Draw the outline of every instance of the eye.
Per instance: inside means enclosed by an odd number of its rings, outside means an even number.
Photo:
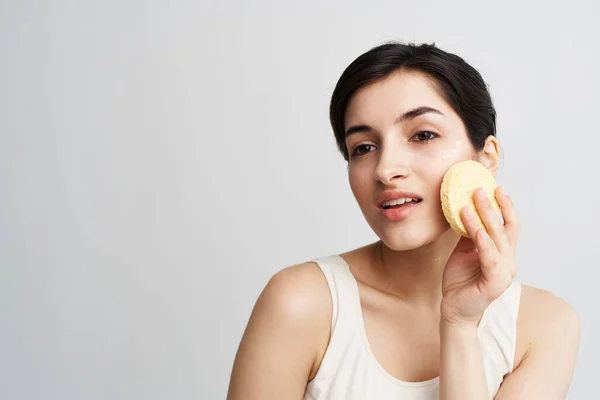
[[[362,149],[364,149],[370,147],[375,147],[374,145],[368,144],[364,144],[355,147],[351,155],[354,157],[355,156],[360,156],[367,153],[368,151],[363,152]]]
[[[413,141],[421,142],[425,141],[426,142],[434,139],[438,137],[439,135],[431,131],[422,131],[417,133],[412,137]]]

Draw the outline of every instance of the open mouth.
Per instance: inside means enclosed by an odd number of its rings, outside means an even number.
[[[400,199],[391,201],[384,202],[381,207],[385,210],[392,209],[398,209],[415,205],[421,202],[423,200],[421,199]]]

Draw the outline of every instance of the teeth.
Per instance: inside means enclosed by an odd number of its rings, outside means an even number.
[[[416,203],[417,199],[409,198],[401,198],[399,199],[393,200],[384,202],[382,205],[383,207],[387,207],[391,206],[400,205],[414,201],[415,201]]]

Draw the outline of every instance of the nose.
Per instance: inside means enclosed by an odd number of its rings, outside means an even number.
[[[392,185],[394,181],[408,177],[409,167],[409,162],[410,156],[398,146],[388,146],[387,148],[382,146],[379,159],[374,172],[374,179],[386,186]]]

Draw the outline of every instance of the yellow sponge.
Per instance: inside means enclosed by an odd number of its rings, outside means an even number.
[[[441,200],[443,212],[447,221],[454,230],[463,236],[470,237],[466,231],[460,215],[461,209],[465,206],[470,206],[474,212],[476,219],[484,227],[473,200],[473,193],[477,187],[482,187],[491,202],[494,209],[501,215],[501,210],[495,198],[495,191],[497,185],[493,175],[485,166],[476,161],[469,160],[457,163],[450,167],[444,176],[441,187]]]

